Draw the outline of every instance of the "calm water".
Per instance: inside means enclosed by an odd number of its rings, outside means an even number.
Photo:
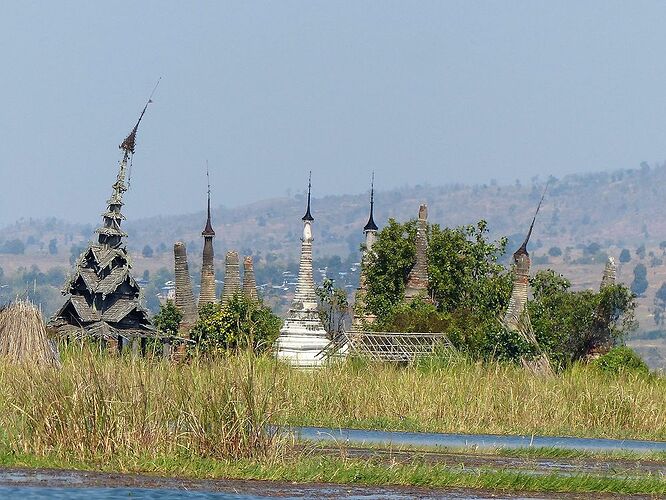
[[[621,440],[563,437],[478,435],[401,432],[346,429],[336,429],[313,427],[294,427],[285,431],[292,434],[297,440],[301,440],[337,444],[348,444],[356,446],[370,445],[397,446],[494,449],[501,448],[513,449],[518,448],[554,448],[571,450],[598,451],[664,452],[666,452],[666,442],[633,440]]]

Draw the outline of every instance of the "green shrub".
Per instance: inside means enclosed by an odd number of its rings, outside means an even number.
[[[650,371],[648,367],[638,354],[628,347],[624,346],[620,346],[612,349],[606,354],[600,357],[594,361],[594,366],[603,372],[612,374],[627,373],[634,373],[647,375]]]

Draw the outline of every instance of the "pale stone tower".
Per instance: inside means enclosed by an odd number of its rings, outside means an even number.
[[[202,233],[204,240],[201,274],[201,286],[199,298],[199,306],[216,302],[216,289],[214,265],[214,256],[213,239],[215,236],[211,221],[210,194],[210,182],[208,182],[207,213],[207,219],[205,227]]]
[[[182,317],[179,330],[179,335],[185,337],[189,337],[189,331],[194,325],[198,319],[198,311],[194,296],[192,284],[190,276],[187,258],[186,247],[183,242],[175,242],[174,247],[175,277],[175,304],[182,314]]]
[[[365,241],[361,263],[361,271],[359,279],[359,286],[356,293],[354,308],[354,314],[352,320],[352,330],[355,330],[362,325],[364,319],[368,324],[375,321],[376,317],[365,310],[365,304],[364,300],[367,292],[367,276],[365,271],[367,259],[372,251],[372,247],[376,239],[378,228],[374,220],[374,174],[373,172],[371,186],[369,219],[363,229]]]
[[[427,235],[427,205],[421,204],[419,210],[419,215],[417,223],[416,242],[416,252],[415,263],[408,275],[405,291],[405,297],[409,302],[418,296],[428,299],[428,294],[429,281],[428,274],[428,263],[427,252],[428,248]]]
[[[311,182],[309,182],[308,190],[307,209],[302,220],[304,224],[301,249],[299,277],[293,302],[276,343],[276,352],[277,358],[298,367],[315,367],[320,365],[325,361],[324,351],[329,343],[326,332],[320,320],[317,308],[318,304],[313,278],[312,257],[312,223],[314,219],[311,214],[310,205]]]
[[[223,291],[221,299],[222,304],[225,305],[236,293],[240,292],[241,288],[239,260],[239,254],[235,251],[227,251],[225,258],[225,271]]]
[[[255,301],[258,300],[257,288],[256,287],[256,280],[254,272],[253,264],[253,260],[251,256],[246,256],[244,259],[243,289],[243,293],[247,298]]]
[[[601,282],[600,289],[616,284],[616,277],[617,267],[613,258],[614,257],[608,257],[608,260],[605,266]]]

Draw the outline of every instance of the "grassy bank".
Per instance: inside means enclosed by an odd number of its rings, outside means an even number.
[[[183,365],[130,357],[109,357],[91,352],[70,350],[64,354],[62,369],[37,369],[30,366],[0,365],[0,464],[16,466],[59,467],[211,477],[475,487],[543,491],[614,491],[622,493],[664,492],[664,478],[646,476],[640,479],[589,476],[534,475],[529,473],[483,470],[473,472],[418,462],[391,465],[341,458],[302,455],[267,431],[269,423],[459,432],[550,434],[648,439],[666,439],[666,379],[656,377],[604,376],[582,367],[552,378],[537,378],[520,369],[501,365],[478,366],[461,360],[409,367],[347,363],[309,372],[294,370],[276,363],[272,358],[241,355],[211,362],[196,359]]]
[[[597,475],[561,475],[557,474],[536,475],[518,471],[472,470],[420,463],[386,465],[366,460],[361,461],[334,457],[298,457],[267,460],[241,460],[233,461],[175,456],[127,456],[117,455],[109,459],[94,459],[82,460],[52,455],[40,456],[0,452],[0,466],[39,468],[90,470],[105,472],[137,473],[203,479],[217,478],[265,480],[302,483],[321,482],[344,484],[387,485],[403,485],[446,488],[450,487],[513,491],[640,494],[666,495],[666,481],[661,477],[648,474],[634,477],[601,477]]]

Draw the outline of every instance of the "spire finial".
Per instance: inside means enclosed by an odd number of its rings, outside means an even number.
[[[526,237],[523,243],[516,253],[527,253],[527,245],[531,236],[535,222],[536,218],[538,214],[548,188],[550,182],[547,182],[538,205],[533,218]]]
[[[208,160],[206,160],[206,165],[207,187],[207,220],[205,228],[201,235],[206,236],[215,236],[215,232],[213,229],[211,221],[211,197],[210,180],[209,171]]]
[[[307,207],[306,212],[302,219],[304,221],[311,222],[315,220],[311,214],[311,170],[309,173],[308,191],[307,200]]]
[[[120,145],[119,148],[124,151],[124,158],[127,159],[127,157],[134,154],[135,150],[136,136],[138,129],[140,123],[147,109],[148,105],[153,102],[152,99],[153,96],[161,79],[161,76],[157,82],[152,91],[135,125],[128,136],[126,137]]]
[[[377,231],[378,228],[374,221],[373,215],[374,209],[374,171],[372,172],[371,183],[370,206],[370,213],[368,221],[364,228],[363,227],[364,232],[371,231]]]

